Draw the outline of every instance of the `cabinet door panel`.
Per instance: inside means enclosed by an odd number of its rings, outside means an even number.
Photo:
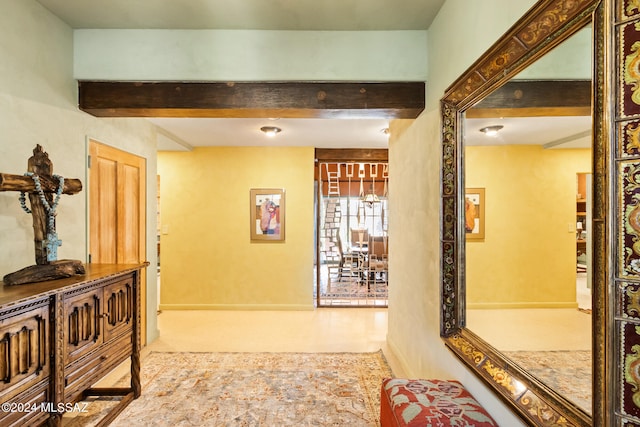
[[[4,400],[28,388],[33,384],[48,376],[50,369],[48,357],[49,311],[47,300],[43,300],[37,308],[31,308],[27,311],[16,310],[8,317],[0,316],[0,397]]]
[[[104,289],[104,342],[122,333],[132,330],[133,310],[133,276],[129,276],[122,280],[107,286]]]
[[[101,328],[101,314],[102,290],[101,288],[75,296],[66,298],[64,304],[64,317],[65,339],[64,346],[65,364],[70,363],[100,345],[102,341]]]

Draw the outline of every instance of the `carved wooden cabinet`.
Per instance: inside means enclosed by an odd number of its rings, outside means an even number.
[[[120,402],[102,421],[107,424],[133,399],[140,395],[140,271],[146,265],[100,265],[88,264],[84,275],[61,280],[9,287],[4,285],[0,292],[0,426],[20,425],[61,424],[62,409],[91,395],[123,396]],[[131,359],[131,383],[128,387],[95,389],[93,385],[126,359]]]
[[[44,297],[25,303],[0,309],[0,375],[3,379],[0,383],[0,399],[3,403],[8,402],[44,402],[51,401],[50,384],[51,363],[50,346],[50,309],[49,298]],[[10,406],[8,412],[4,406],[0,412],[0,425],[12,425],[16,422],[24,422],[23,426],[48,419],[48,414],[32,412],[20,413],[16,410],[12,411]]]

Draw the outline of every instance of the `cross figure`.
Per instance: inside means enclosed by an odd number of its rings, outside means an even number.
[[[55,231],[55,217],[53,211],[50,215],[48,211],[52,207],[54,211],[58,200],[54,201],[53,194],[58,192],[60,185],[62,185],[61,193],[71,195],[82,191],[82,182],[77,179],[59,179],[53,176],[53,163],[39,144],[33,149],[33,156],[28,159],[27,175],[16,175],[0,173],[0,191],[17,191],[29,194],[30,208],[26,207],[25,200],[21,198],[23,208],[32,214],[33,222],[36,265],[47,265],[57,260],[57,249],[62,243]]]
[[[51,262],[57,260],[57,248],[62,245],[62,241],[58,238],[57,233],[47,233],[47,239],[43,243],[44,250],[46,251],[47,257],[47,261]]]

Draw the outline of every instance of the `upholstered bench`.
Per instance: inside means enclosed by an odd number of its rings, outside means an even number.
[[[401,426],[424,427],[428,426],[437,427],[453,426],[460,427],[497,427],[497,424],[463,386],[460,382],[453,380],[442,380],[404,379],[395,378],[383,380],[381,388],[381,400],[380,419],[382,427]]]

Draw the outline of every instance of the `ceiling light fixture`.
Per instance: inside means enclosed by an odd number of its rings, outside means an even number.
[[[381,129],[381,132],[386,135],[389,135],[390,134],[390,130],[387,126],[386,128]]]
[[[264,126],[259,129],[268,136],[271,137],[273,137],[280,132],[281,132],[281,129],[277,127],[273,126]]]
[[[379,203],[380,201],[379,197],[377,196],[372,188],[370,193],[366,194],[362,199],[363,202],[368,204],[369,207],[372,207],[374,203]]]
[[[379,203],[380,201],[379,197],[375,194],[375,178],[377,175],[377,170],[378,164],[375,165],[369,164],[369,174],[372,180],[369,193],[364,194],[363,187],[363,175],[361,175],[360,190],[360,195],[362,202],[367,204],[371,209],[375,203]],[[362,168],[361,170],[364,171],[364,165],[361,164]]]
[[[480,132],[483,132],[485,135],[493,137],[497,135],[498,131],[502,129],[505,126],[499,125],[495,125],[491,126],[488,126],[480,129]]]

